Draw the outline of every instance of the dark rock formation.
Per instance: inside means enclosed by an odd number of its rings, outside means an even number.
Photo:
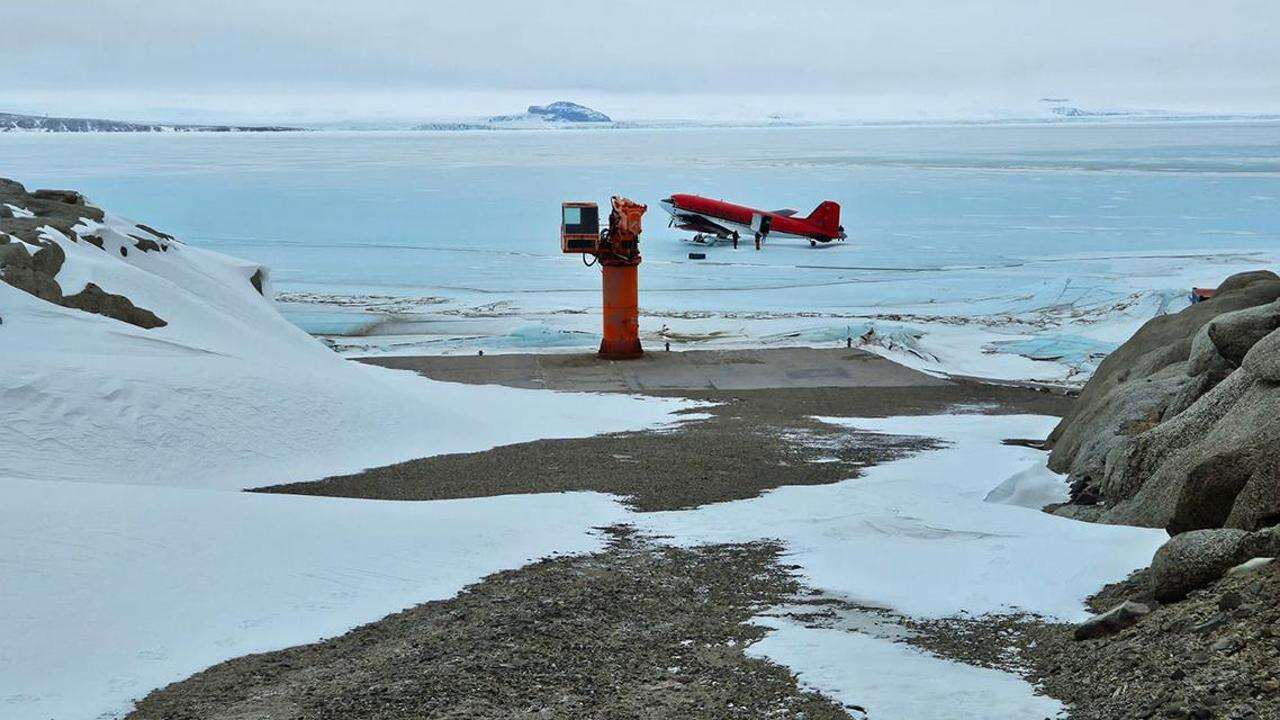
[[[62,291],[58,283],[51,277],[38,272],[28,267],[13,267],[0,270],[0,280],[16,288],[24,291],[48,302],[59,303],[62,297]]]
[[[160,244],[155,241],[148,238],[142,238],[131,235],[131,236],[135,241],[135,247],[141,251],[146,252],[158,252],[162,249]]]
[[[146,329],[165,326],[167,323],[148,310],[137,307],[126,297],[105,292],[95,284],[89,282],[81,292],[61,298],[60,305],[113,318]]]
[[[45,200],[59,203],[82,206],[86,204],[85,197],[78,192],[69,190],[38,189],[31,192],[31,197],[38,200]]]
[[[1171,533],[1226,526],[1250,531],[1274,523],[1280,515],[1280,421],[1280,277],[1266,270],[1232,276],[1219,287],[1216,296],[1179,313],[1152,319],[1102,363],[1073,408],[1051,435],[1050,467],[1070,474],[1074,502],[1055,511],[1076,518],[1167,528]]]

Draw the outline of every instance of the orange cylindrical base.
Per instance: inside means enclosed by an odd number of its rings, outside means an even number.
[[[636,264],[612,265],[602,263],[603,315],[603,337],[598,354],[600,358],[617,360],[638,358],[643,354],[638,335],[638,289]]]

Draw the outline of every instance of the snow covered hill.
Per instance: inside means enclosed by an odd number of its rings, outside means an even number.
[[[614,396],[576,396],[490,387],[460,387],[344,360],[282,318],[260,289],[269,275],[258,265],[194,247],[155,230],[82,204],[73,194],[28,194],[13,182],[0,187],[0,278],[0,421],[9,432],[0,449],[0,477],[238,488],[314,478],[437,453],[470,451],[542,437],[577,436],[661,423],[678,404]]]

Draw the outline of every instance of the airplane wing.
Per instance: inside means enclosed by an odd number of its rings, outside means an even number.
[[[714,235],[726,238],[732,236],[732,231],[699,215],[682,213],[675,215],[675,225],[678,229]]]
[[[792,209],[781,209],[777,210],[769,211],[773,214],[786,217],[791,217],[797,214],[799,211]]]

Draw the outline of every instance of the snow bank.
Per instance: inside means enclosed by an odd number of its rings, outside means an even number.
[[[410,503],[254,494],[209,490],[0,479],[0,568],[0,716],[8,720],[80,720],[128,712],[132,701],[152,690],[231,657],[315,641],[420,602],[449,597],[484,575],[558,552],[591,551],[602,543],[588,529],[621,520],[626,511],[604,494],[572,493]]]
[[[983,501],[996,484],[1045,460],[1041,450],[1001,444],[1002,438],[1044,436],[1057,418],[962,414],[878,419],[829,419],[825,421],[873,432],[934,437],[949,443],[946,447],[866,469],[863,477],[831,485],[782,487],[760,497],[684,511],[653,514],[640,519],[646,531],[674,536],[679,543],[744,542],[766,537],[783,540],[807,584],[864,605],[886,607],[918,618],[1020,611],[1073,621],[1087,616],[1081,601],[1101,586],[1145,565],[1167,537],[1163,530],[1080,523],[1022,507]]]
[[[1049,504],[1066,502],[1069,498],[1069,485],[1066,481],[1066,476],[1055,473],[1048,469],[1046,458],[1013,475],[991,490],[984,498],[986,502],[1017,506],[1036,510],[1040,510]]]
[[[0,342],[7,350],[0,358],[0,420],[9,436],[0,449],[0,475],[29,478],[234,488],[311,479],[438,453],[473,451],[536,438],[578,436],[652,426],[670,421],[670,412],[689,403],[611,395],[570,395],[492,387],[457,386],[425,380],[411,373],[371,367],[344,360],[282,318],[250,282],[260,267],[155,235],[110,214],[102,224],[85,221],[76,230],[102,239],[102,248],[46,229],[45,238],[60,245],[68,256],[56,279],[70,293],[91,282],[159,315],[168,325],[146,330],[110,318],[57,306],[0,283]],[[163,244],[168,250],[143,252],[135,244],[139,236]]]
[[[938,438],[945,447],[868,468],[860,478],[831,485],[782,487],[757,498],[640,517],[638,526],[682,544],[746,542],[770,537],[784,542],[787,560],[808,586],[858,605],[889,608],[903,615],[935,618],[1021,611],[1072,621],[1087,616],[1081,601],[1101,586],[1147,564],[1167,535],[1161,530],[1080,523],[1027,508],[1049,492],[1044,452],[1000,442],[1003,438],[1044,436],[1057,419],[1048,417],[954,414],[876,419],[823,419],[864,431]],[[749,651],[790,667],[805,685],[862,708],[875,720],[1038,718],[1058,716],[1062,706],[1014,674],[960,665],[852,626],[848,628],[811,628],[769,614],[753,620],[773,630]]]
[[[771,633],[748,649],[748,655],[767,658],[795,669],[801,684],[834,698],[848,706],[862,707],[866,713],[851,712],[854,717],[868,717],[877,720],[918,720],[926,718],[945,718],[949,720],[980,720],[1057,717],[1063,709],[1059,701],[1032,693],[1026,682],[1009,673],[942,660],[908,645],[867,635],[826,628],[809,628],[788,620],[768,617],[755,619],[754,623],[771,628]]]

